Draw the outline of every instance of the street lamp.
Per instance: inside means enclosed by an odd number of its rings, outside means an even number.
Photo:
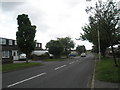
[[[99,54],[99,61],[101,61],[101,57],[100,46],[100,36],[99,25],[98,26],[98,42]],[[98,23],[99,23],[99,22],[98,21]]]
[[[100,37],[99,24],[99,20],[98,22],[98,43],[99,55],[99,61],[101,61],[101,57],[100,44]],[[92,0],[85,0],[88,2],[89,1],[90,2]],[[99,1],[100,0],[98,0],[98,1]]]

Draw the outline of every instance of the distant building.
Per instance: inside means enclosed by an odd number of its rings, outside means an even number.
[[[0,37],[0,49],[1,47],[0,51],[2,60],[2,63],[12,63],[14,59],[15,60],[18,60],[19,58],[20,51],[19,53],[16,40],[4,38]],[[36,43],[35,51],[36,50],[42,50],[42,43]]]

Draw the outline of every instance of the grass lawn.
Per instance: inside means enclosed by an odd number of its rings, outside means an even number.
[[[55,58],[57,59],[46,59],[43,61],[64,61],[66,59],[62,59],[58,58],[59,59]]]
[[[6,72],[20,69],[31,67],[35,66],[39,66],[43,64],[39,63],[15,63],[13,64],[3,64],[2,67],[2,72]]]
[[[101,62],[97,62],[96,65],[95,78],[98,80],[109,82],[114,82],[118,83],[119,82],[120,84],[120,67],[115,67],[114,62],[111,58],[102,58]]]

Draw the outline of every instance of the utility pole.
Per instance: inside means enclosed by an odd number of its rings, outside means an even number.
[[[99,55],[99,62],[101,61],[101,57],[100,44],[100,36],[99,25],[99,21],[98,23],[98,43]]]
[[[99,24],[99,20],[98,23],[98,29],[97,27],[98,31],[98,44],[99,56],[99,63],[101,60],[101,56],[100,43],[100,35]],[[87,0],[85,1],[90,2],[92,0]],[[99,0],[98,1],[99,3]]]

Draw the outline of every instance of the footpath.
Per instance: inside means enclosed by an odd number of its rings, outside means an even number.
[[[105,82],[97,80],[95,80],[94,83],[94,88],[118,88],[120,90],[120,83],[115,83]]]

